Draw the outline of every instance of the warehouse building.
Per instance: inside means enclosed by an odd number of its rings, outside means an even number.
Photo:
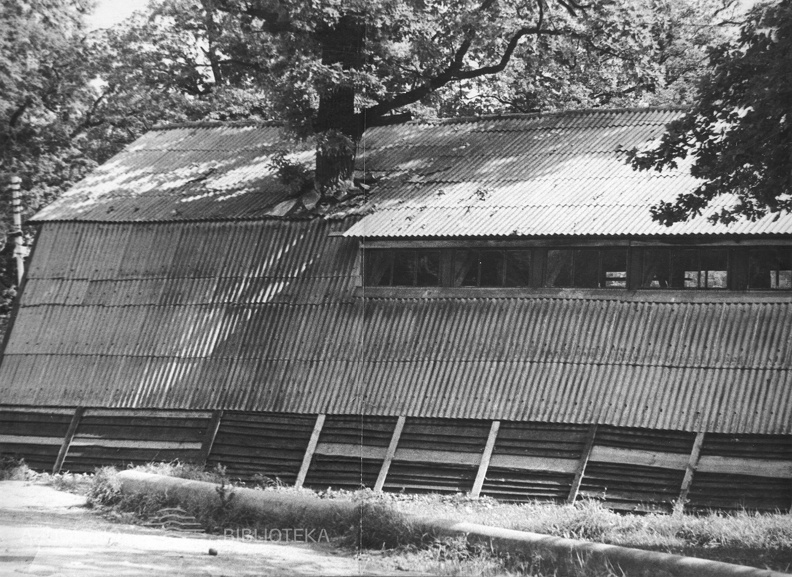
[[[696,187],[684,162],[676,172],[634,172],[620,151],[650,144],[681,111],[670,109],[588,111],[415,122],[369,128],[359,146],[355,187],[330,204],[294,191],[278,180],[270,159],[287,148],[294,162],[313,163],[312,146],[290,142],[278,126],[205,124],[162,127],[142,137],[33,219],[38,235],[0,363],[0,452],[22,455],[35,468],[90,472],[97,465],[179,459],[225,465],[233,478],[269,478],[316,488],[366,486],[385,491],[474,493],[511,501],[601,499],[618,510],[669,509],[681,499],[691,510],[711,508],[789,509],[792,504],[792,214],[724,225],[711,225],[705,215],[667,228],[651,220],[649,207]]]

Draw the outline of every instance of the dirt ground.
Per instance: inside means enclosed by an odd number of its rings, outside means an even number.
[[[376,575],[391,574],[385,569],[373,566],[370,559],[356,557],[325,544],[283,544],[263,542],[248,542],[207,535],[188,535],[109,521],[86,508],[84,497],[55,490],[51,487],[23,481],[2,481],[0,485],[0,575],[22,575],[83,577],[108,576],[116,577],[146,575],[233,577],[271,575]],[[217,550],[216,557],[209,554],[209,548]]]

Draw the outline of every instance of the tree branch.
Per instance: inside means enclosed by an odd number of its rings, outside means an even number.
[[[9,120],[9,126],[12,128],[16,126],[22,116],[25,112],[30,106],[33,102],[32,96],[27,96],[24,102],[20,105],[17,108],[11,116]]]
[[[103,121],[94,121],[94,115],[99,105],[105,98],[109,94],[113,92],[115,87],[111,85],[107,90],[103,91],[99,97],[95,99],[87,113],[84,120],[74,128],[70,134],[70,139],[72,139],[85,130],[89,128],[101,125]]]
[[[393,110],[419,101],[434,91],[453,81],[471,79],[501,72],[509,63],[520,40],[527,35],[542,35],[561,36],[569,34],[569,31],[540,29],[539,27],[524,27],[515,32],[508,44],[499,62],[495,64],[465,71],[461,71],[461,60],[471,44],[465,41],[456,52],[451,64],[444,71],[415,88],[397,95],[390,100],[379,103],[363,110],[360,114],[363,118],[379,117]]]

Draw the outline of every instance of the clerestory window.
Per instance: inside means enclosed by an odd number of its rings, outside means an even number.
[[[552,249],[547,251],[545,282],[546,287],[600,288],[617,289],[623,289],[627,287],[627,249]]]
[[[496,250],[454,249],[453,286],[470,287],[513,287],[530,286],[530,250]]]
[[[650,248],[644,250],[641,288],[675,289],[728,289],[728,253],[727,249],[703,248]]]
[[[440,250],[407,250],[403,249],[389,250],[374,249],[366,251],[364,267],[365,281],[368,286],[414,286],[423,287],[438,286],[440,282]]]
[[[748,288],[760,290],[792,290],[792,250],[786,247],[766,247],[768,248],[753,249],[749,250],[749,269]]]

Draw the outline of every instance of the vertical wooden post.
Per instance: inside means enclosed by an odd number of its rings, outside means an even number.
[[[694,474],[697,468],[701,450],[703,444],[705,433],[699,432],[696,436],[689,458],[682,484],[679,497],[679,501],[682,505],[687,498],[693,479]]]
[[[574,503],[577,497],[585,472],[585,470],[593,448],[597,429],[597,425],[590,425],[585,441],[584,446],[570,490],[567,500],[568,504]]]
[[[52,473],[55,474],[59,473],[62,467],[73,439],[75,435],[85,410],[83,407],[76,408],[64,438],[53,468]]]
[[[326,416],[325,414],[318,414],[313,431],[311,436],[303,459],[302,464],[295,483],[295,488],[300,488],[304,484],[312,459],[314,453],[316,449]]]
[[[390,466],[396,451],[400,438],[406,419],[404,416],[399,416],[394,429],[387,451],[374,487],[374,491],[381,492],[384,486]]]
[[[488,438],[482,455],[477,474],[471,493],[471,497],[478,498],[484,483],[494,447],[500,427],[500,421],[497,420],[492,422]]]
[[[10,177],[8,184],[8,188],[11,194],[12,200],[12,209],[13,225],[9,236],[12,236],[14,240],[14,249],[13,254],[16,262],[17,282],[17,287],[21,286],[24,275],[24,253],[22,223],[21,217],[23,210],[20,190],[22,179],[15,175]]]
[[[223,410],[216,410],[212,412],[202,444],[199,460],[204,466],[207,463],[220,426],[223,413]]]

